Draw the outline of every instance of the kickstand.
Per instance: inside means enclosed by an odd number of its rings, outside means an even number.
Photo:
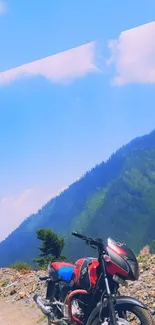
[[[51,325],[52,324],[50,318],[48,316],[48,325]]]

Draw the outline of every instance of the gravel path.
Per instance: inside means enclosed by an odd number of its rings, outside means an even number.
[[[40,325],[47,324],[47,322],[43,321],[42,314],[38,309],[34,307],[32,308],[24,306],[25,305],[21,303],[15,304],[8,300],[3,298],[2,300],[0,297],[0,325]]]

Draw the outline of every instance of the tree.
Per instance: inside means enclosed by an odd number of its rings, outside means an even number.
[[[150,246],[150,252],[151,254],[155,254],[155,240],[153,240]]]
[[[47,266],[50,261],[59,260],[63,260],[66,258],[62,255],[61,254],[64,247],[64,238],[59,236],[49,228],[45,229],[46,228],[42,228],[38,230],[37,229],[36,234],[38,239],[42,241],[42,245],[38,247],[40,251],[39,258],[38,258],[33,261],[37,262],[37,263],[40,268],[44,268],[47,267]]]

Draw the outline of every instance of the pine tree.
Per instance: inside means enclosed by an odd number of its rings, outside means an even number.
[[[66,258],[62,255],[61,254],[64,247],[64,238],[59,236],[49,228],[45,229],[46,228],[42,228],[38,230],[37,230],[36,234],[38,239],[42,241],[42,245],[38,247],[40,251],[39,258],[33,260],[38,263],[39,268],[46,268],[49,262],[52,261],[59,260],[63,260]]]

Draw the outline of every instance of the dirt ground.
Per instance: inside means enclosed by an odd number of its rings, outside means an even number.
[[[3,298],[2,300],[0,297],[0,325],[43,325],[48,323],[45,319],[44,321],[43,315],[40,310],[35,307],[26,307],[22,302],[18,304],[16,302],[15,304],[8,300]]]

